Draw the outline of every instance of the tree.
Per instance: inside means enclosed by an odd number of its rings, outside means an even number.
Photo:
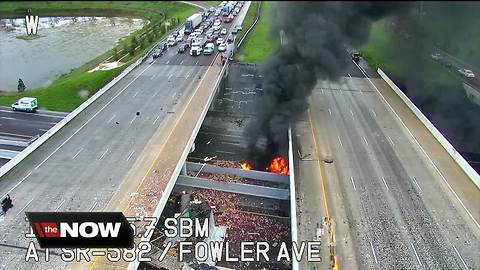
[[[119,57],[118,55],[118,51],[116,47],[114,47],[112,52],[113,58],[115,61],[118,61]]]

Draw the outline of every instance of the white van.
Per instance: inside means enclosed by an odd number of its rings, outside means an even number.
[[[22,111],[31,112],[35,112],[38,108],[37,98],[27,97],[23,97],[13,104],[11,106],[13,111],[19,110]]]

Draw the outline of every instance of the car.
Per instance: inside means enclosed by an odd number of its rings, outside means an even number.
[[[220,43],[222,44],[218,45],[218,47],[217,47],[219,52],[225,52],[227,48],[227,45],[224,43]]]
[[[221,29],[220,34],[222,35],[226,35],[227,34],[227,30],[228,29],[225,28]]]
[[[237,16],[238,15],[238,11],[236,10],[235,9],[232,13],[233,16]]]
[[[186,50],[188,46],[186,43],[182,43],[184,44],[180,44],[177,51],[179,53],[184,53]]]
[[[11,105],[12,110],[15,111],[20,110],[18,111],[35,112],[38,108],[38,103],[37,98],[29,97],[24,97],[22,98],[21,98],[16,102]]]
[[[234,39],[234,35],[230,34],[227,39],[227,43],[233,43],[235,38]]]
[[[162,54],[161,50],[160,49],[156,49],[154,50],[152,55],[153,59],[155,59],[161,56]]]
[[[177,43],[176,39],[174,38],[169,38],[167,41],[167,45],[170,47],[172,47],[176,45]]]
[[[211,43],[215,42],[216,39],[215,39],[213,35],[208,35],[207,38],[207,42]]]
[[[234,17],[233,15],[229,15],[228,17],[224,18],[224,20],[222,20],[226,23],[229,23],[233,21]]]
[[[173,37],[175,38],[180,34],[179,31],[174,31],[172,34]]]
[[[209,12],[215,12],[215,7],[210,7],[209,10]]]
[[[166,42],[161,42],[163,43],[160,43],[157,47],[161,52],[162,53],[167,50],[168,47]]]
[[[219,16],[221,12],[222,11],[219,10],[215,11],[214,16]]]
[[[182,42],[184,37],[183,35],[178,35],[175,40],[177,41],[175,42]]]
[[[216,39],[217,46],[221,44],[222,43],[224,43],[224,39],[220,37]]]
[[[202,51],[202,48],[199,46],[192,46],[190,50],[190,55],[193,56],[197,56],[201,55]]]
[[[201,28],[197,28],[199,29],[196,29],[194,33],[198,34],[196,35],[201,35],[203,33],[203,29]]]
[[[431,56],[432,59],[438,61],[444,58],[438,53],[433,53]]]
[[[458,72],[462,74],[464,76],[468,78],[474,78],[475,76],[475,75],[471,70],[467,69],[459,69]]]
[[[218,39],[220,35],[219,36],[219,32],[214,32],[212,35],[215,40],[217,40]]]
[[[205,55],[209,55],[213,54],[214,50],[214,44],[212,43],[207,43],[205,46],[204,51],[203,49],[203,54]]]
[[[235,28],[237,32],[239,32],[243,30],[242,26],[240,25],[236,25]]]
[[[360,53],[356,52],[352,52],[351,55],[352,60],[358,63],[358,62],[360,59]]]

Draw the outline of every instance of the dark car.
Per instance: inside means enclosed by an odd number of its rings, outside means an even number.
[[[214,31],[212,35],[211,35],[215,40],[219,38],[220,34],[219,35],[219,31],[215,31],[215,33]]]
[[[361,57],[360,53],[356,52],[353,52],[351,55],[352,60],[358,63],[360,59],[360,55]]]
[[[153,59],[155,59],[161,56],[162,54],[160,50],[159,49],[155,49],[152,56],[153,56]]]
[[[183,53],[185,52],[187,48],[187,44],[183,43],[185,44],[180,44],[178,48],[178,53]]]
[[[234,36],[231,34],[230,34],[227,39],[227,43],[231,44],[234,40]]]
[[[168,47],[166,42],[163,42],[159,44],[157,48],[162,52],[162,53],[166,51]]]
[[[175,39],[179,34],[179,31],[174,31],[172,34]]]

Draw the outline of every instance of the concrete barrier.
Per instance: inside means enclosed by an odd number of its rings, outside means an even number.
[[[289,160],[289,167],[290,189],[290,203],[291,237],[292,243],[298,243],[297,213],[296,208],[297,208],[296,203],[295,177],[294,176],[294,165],[293,148],[292,141],[291,126],[288,130],[289,148],[289,154],[288,152]],[[294,259],[292,259],[292,266],[292,270],[298,270],[299,268],[298,262]],[[294,255],[292,250],[292,258]]]
[[[455,161],[458,165],[472,181],[480,189],[480,176],[468,163],[464,158],[453,146],[438,130],[430,121],[416,106],[395,84],[379,67],[377,72],[383,79],[394,91],[402,100],[407,106],[417,117],[429,131],[449,154]]]

